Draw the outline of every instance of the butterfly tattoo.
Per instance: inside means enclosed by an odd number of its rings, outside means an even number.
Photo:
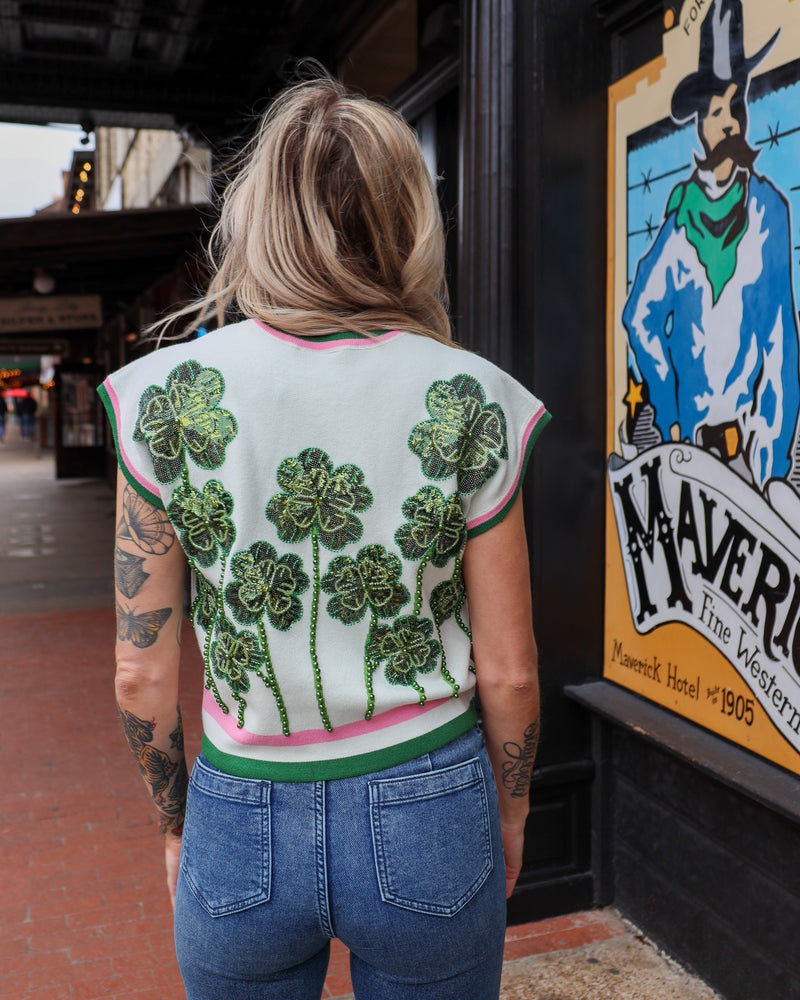
[[[118,537],[131,539],[140,550],[151,555],[163,555],[170,549],[176,538],[170,522],[165,513],[146,501],[127,485],[123,494],[123,516],[117,528]]]
[[[164,608],[157,610],[138,614],[129,609],[124,609],[118,603],[117,608],[117,634],[120,641],[130,641],[138,648],[148,648],[154,644],[161,629],[172,613],[172,608]]]

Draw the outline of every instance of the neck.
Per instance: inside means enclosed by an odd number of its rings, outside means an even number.
[[[714,168],[713,172],[718,184],[725,184],[730,178],[735,167],[734,161],[730,158],[727,158]]]

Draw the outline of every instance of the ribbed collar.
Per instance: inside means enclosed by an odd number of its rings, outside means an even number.
[[[283,332],[269,326],[258,319],[252,320],[264,331],[279,340],[305,349],[318,351],[346,347],[353,347],[366,348],[373,347],[402,334],[403,330],[378,330],[371,336],[354,332],[346,331],[316,336],[299,336]]]

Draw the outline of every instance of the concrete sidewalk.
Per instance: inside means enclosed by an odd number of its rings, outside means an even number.
[[[3,777],[0,792],[0,997],[16,1000],[154,1000],[184,996],[175,958],[159,840],[150,806],[119,727],[113,692],[114,617],[111,572],[114,523],[113,498],[106,484],[97,480],[55,481],[52,459],[20,440],[12,424],[0,449],[0,767]],[[613,910],[590,911],[508,929],[502,995],[505,1000],[711,1000],[716,994],[662,956]],[[188,758],[199,751],[202,664],[189,628],[185,626],[181,697]],[[345,948],[335,941],[323,998],[352,998]]]

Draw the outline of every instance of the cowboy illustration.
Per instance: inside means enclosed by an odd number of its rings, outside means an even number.
[[[785,479],[790,472],[800,400],[798,319],[793,296],[789,205],[770,180],[753,170],[758,152],[747,143],[749,76],[774,45],[778,32],[750,59],[744,55],[742,0],[714,0],[701,27],[698,69],[680,82],[672,95],[671,117],[679,124],[695,119],[703,156],[696,154],[692,176],[676,185],[669,198],[664,219],[651,247],[639,261],[622,317],[628,340],[630,375],[629,402],[650,402],[653,441],[687,441],[713,453],[761,491],[771,479]]]

